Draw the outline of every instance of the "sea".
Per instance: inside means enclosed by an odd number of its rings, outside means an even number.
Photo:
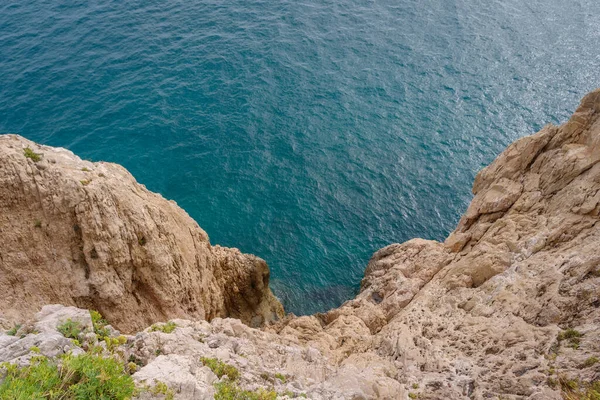
[[[121,163],[144,185],[181,205],[209,235],[212,243],[238,248],[266,259],[271,269],[271,286],[288,311],[299,315],[325,311],[353,297],[358,291],[363,272],[373,252],[384,246],[418,237],[442,241],[454,227],[470,201],[472,181],[477,172],[517,138],[534,133],[548,123],[558,124],[567,120],[584,94],[600,85],[600,2],[596,0],[5,0],[0,3],[0,133],[16,133],[43,144],[68,148],[85,159]]]

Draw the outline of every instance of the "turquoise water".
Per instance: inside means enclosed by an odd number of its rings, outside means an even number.
[[[585,93],[600,84],[600,3],[596,0],[278,0],[185,0],[32,0],[0,3],[0,132],[16,133],[45,144],[67,147],[84,158],[122,163],[148,188],[178,202],[209,233],[211,241],[262,256],[271,265],[273,288],[288,310],[300,314],[327,310],[354,295],[371,253],[382,246],[416,237],[442,239],[452,230],[469,201],[473,175],[514,139],[537,130],[546,123],[565,121]]]

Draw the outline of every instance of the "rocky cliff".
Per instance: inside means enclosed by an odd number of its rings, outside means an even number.
[[[105,162],[95,163],[82,160],[68,150],[38,145],[17,135],[1,135],[0,141],[0,312],[5,319],[13,320],[33,316],[44,304],[57,303],[98,310],[120,329],[130,332],[142,329],[154,322],[176,317],[208,320],[217,317],[234,317],[256,327],[283,314],[283,308],[269,290],[269,270],[263,259],[231,249],[211,245],[207,234],[175,203],[149,191],[141,185],[121,166]]]
[[[359,295],[339,308],[315,316],[286,317],[257,331],[233,319],[214,318],[211,322],[175,320],[176,329],[169,333],[152,328],[128,338],[121,350],[123,355],[140,361],[142,368],[132,376],[139,382],[163,381],[174,390],[176,398],[210,398],[222,395],[219,377],[203,357],[219,359],[240,371],[235,384],[247,390],[271,390],[280,398],[302,396],[317,399],[600,399],[600,91],[587,95],[570,120],[560,127],[547,126],[536,134],[516,141],[475,178],[473,202],[445,243],[416,239],[379,250],[368,264]],[[148,304],[153,318],[235,316],[226,301],[214,305],[208,300],[196,315],[186,308],[188,297],[169,293],[158,296],[143,283],[120,286],[114,282],[151,282],[159,271],[171,279],[175,294],[190,285],[179,272],[167,274],[164,269],[173,268],[176,242],[171,231],[187,225],[161,215],[176,215],[189,222],[180,209],[136,185],[130,175],[115,165],[82,163],[64,150],[41,149],[19,137],[3,137],[0,176],[6,177],[2,185],[2,288],[13,296],[0,304],[2,311],[32,310],[51,298],[37,297],[55,287],[84,296],[53,294],[52,301],[88,307],[105,304],[107,295],[91,290],[104,282],[126,301],[106,315],[111,322],[133,328],[124,319],[133,318]],[[237,267],[223,279],[218,270],[228,271],[218,251],[210,246],[204,234],[180,234],[195,244],[187,248],[206,255],[206,261],[188,261],[199,272],[186,272],[186,278],[214,282],[221,297],[226,279],[256,282],[239,271],[255,270]],[[22,339],[0,338],[0,343],[10,343],[10,351],[0,352],[0,361],[26,362],[36,337],[28,329]],[[46,164],[24,159],[24,145],[45,154]],[[263,281],[257,282],[263,301],[270,313],[278,314]],[[53,186],[42,185],[42,177],[67,168],[70,172],[52,180]],[[47,308],[38,315],[36,325],[63,309]],[[152,263],[148,268],[144,251],[158,239]],[[140,191],[143,201],[129,194],[126,206],[111,206],[132,191]],[[111,172],[119,177],[119,184],[99,187]],[[48,225],[53,219],[47,215],[70,215],[64,224]],[[241,301],[250,310],[243,290],[229,304]],[[127,221],[108,235],[104,231],[116,221]],[[248,265],[246,257],[236,253],[237,266]],[[55,335],[55,324],[46,325],[46,335]],[[66,272],[59,278],[52,274],[53,269]],[[77,215],[96,216],[83,222]],[[134,301],[137,296],[148,296],[145,302]],[[106,207],[116,213],[105,218]]]

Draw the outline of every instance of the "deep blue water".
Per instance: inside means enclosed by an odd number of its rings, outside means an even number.
[[[265,258],[272,268],[272,285],[289,312],[310,313],[339,305],[355,293],[371,253],[384,245],[417,237],[442,240],[455,225],[471,198],[470,189],[475,173],[514,139],[540,129],[545,123],[565,121],[585,93],[600,84],[600,3],[596,0],[182,0],[7,0],[0,2],[0,133],[16,133],[49,145],[67,147],[86,159],[113,161],[124,165],[148,188],[178,202],[209,234],[213,243],[236,247]]]

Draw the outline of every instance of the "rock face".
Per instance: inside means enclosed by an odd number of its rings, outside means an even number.
[[[330,354],[340,366],[350,363],[361,365],[368,360],[379,360],[374,364],[391,365],[394,377],[408,391],[425,399],[560,399],[562,390],[576,398],[592,398],[570,392],[568,386],[577,381],[580,392],[588,383],[600,380],[600,179],[600,90],[585,97],[571,119],[561,127],[547,126],[535,135],[523,138],[509,146],[493,163],[478,174],[473,187],[474,199],[455,230],[443,244],[419,239],[389,246],[375,253],[367,268],[359,296],[339,308],[318,316],[286,319],[269,329]]]
[[[198,359],[212,356],[233,365],[240,370],[240,386],[250,390],[263,387],[315,399],[599,399],[600,388],[600,90],[587,95],[571,119],[561,127],[547,126],[535,135],[519,139],[475,177],[473,201],[455,229],[444,243],[419,239],[391,245],[376,252],[367,267],[359,296],[336,309],[312,316],[288,316],[257,331],[233,319],[216,318],[210,322],[177,320],[177,329],[171,333],[145,331],[129,338],[123,352],[143,362],[134,379],[166,382],[180,399],[211,398],[217,378]],[[205,234],[176,206],[146,191],[117,165],[84,163],[65,151],[40,147],[46,161],[35,163],[23,157],[23,146],[37,147],[21,138],[12,136],[2,138],[1,189],[2,270],[0,288],[10,295],[0,300],[0,310],[29,310],[50,300],[98,308],[118,326],[136,327],[143,321],[182,315],[197,318],[232,315],[259,322],[280,310],[268,291],[264,262],[230,250],[210,246]],[[8,343],[13,351],[0,354],[0,361],[19,359],[35,332],[18,340],[0,335],[0,345]],[[60,309],[44,309],[35,324],[62,314]],[[192,282],[202,282],[201,289],[188,297]],[[227,297],[226,282],[236,282],[233,296]]]
[[[283,315],[283,308],[269,290],[269,268],[262,259],[231,249],[211,245],[206,233],[175,203],[147,190],[141,185],[121,166],[105,162],[95,163],[81,160],[68,150],[38,145],[16,135],[1,135],[0,141],[0,315],[7,320],[22,320],[32,316],[45,304],[56,303],[98,310],[118,328],[129,332],[142,329],[151,323],[176,317],[195,319],[211,319],[215,317],[235,317],[255,327]]]

